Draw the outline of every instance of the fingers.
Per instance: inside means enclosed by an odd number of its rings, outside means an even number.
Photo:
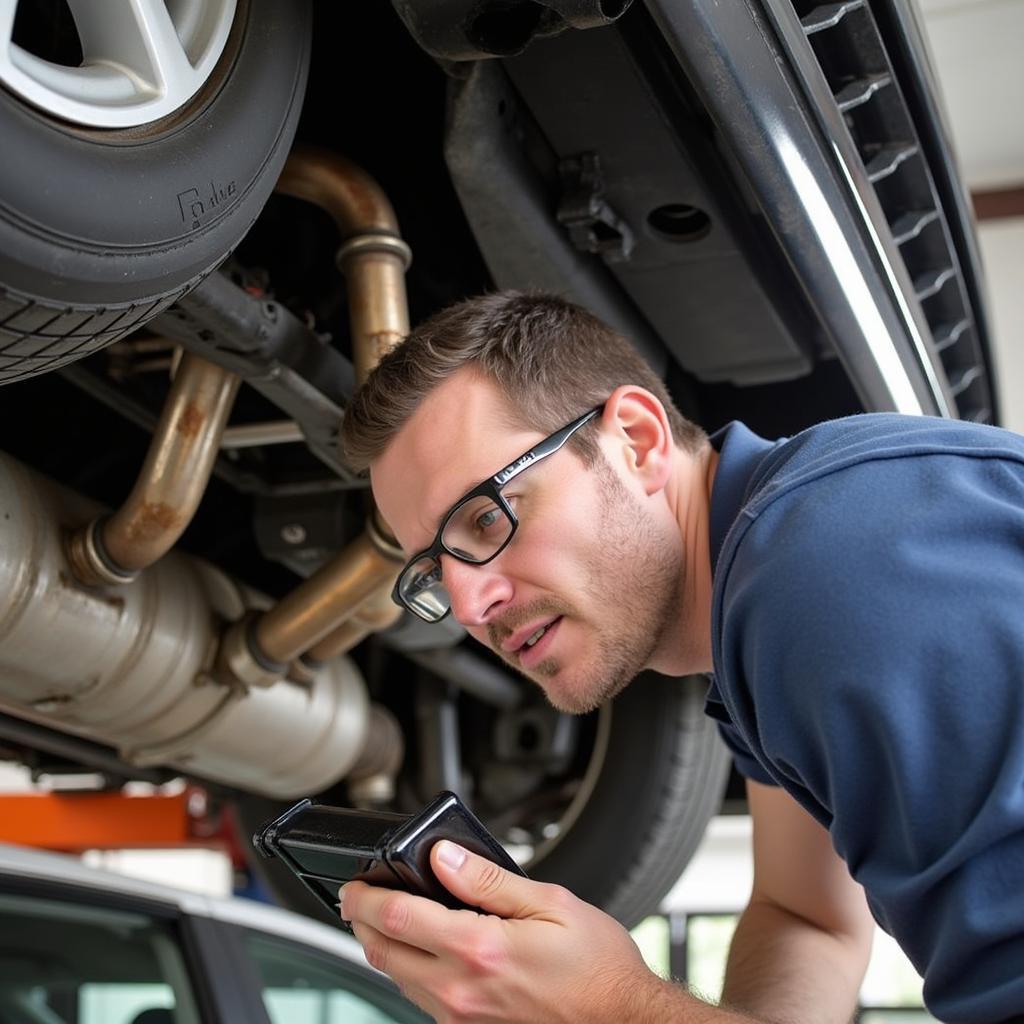
[[[581,976],[579,951],[594,935],[606,935],[600,945],[608,947],[607,928],[590,928],[596,917],[614,926],[613,953],[601,956],[602,963],[622,958],[620,931],[636,957],[636,947],[617,923],[581,901],[562,887],[536,882],[497,867],[491,862],[444,841],[434,846],[430,859],[437,878],[462,900],[485,911],[451,910],[428,898],[353,881],[343,886],[341,915],[350,920],[370,965],[390,975],[403,993],[433,1016],[444,1020],[537,1020],[594,1019],[593,1015],[566,1016],[556,1004],[566,990],[566,979]],[[518,1009],[510,1018],[509,1007]]]
[[[454,895],[464,902],[506,919],[518,918],[551,917],[551,910],[556,910],[561,895],[557,887],[536,882],[505,870],[487,859],[464,849],[451,841],[443,840],[434,845],[431,852],[431,865],[439,881]]]
[[[368,925],[381,935],[409,946],[436,955],[441,951],[459,913],[452,911],[431,899],[395,890],[355,881],[346,884],[341,891],[341,913],[343,918],[352,922],[354,932],[357,924]]]
[[[372,967],[401,981],[402,987],[420,987],[430,979],[436,960],[434,955],[386,936],[368,924],[353,921],[353,933],[362,946],[367,963]]]

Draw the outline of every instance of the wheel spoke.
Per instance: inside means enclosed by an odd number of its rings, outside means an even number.
[[[121,69],[136,79],[139,86],[153,93],[173,97],[186,97],[193,92],[196,73],[186,54],[164,0],[68,0],[80,37],[85,65],[100,64]]]
[[[124,128],[154,122],[184,107],[214,72],[228,39],[236,11],[236,0],[67,0],[82,51],[82,63],[73,67],[52,58],[45,39],[22,44],[14,41],[18,0],[0,0],[0,84],[47,113],[71,122],[105,128]]]

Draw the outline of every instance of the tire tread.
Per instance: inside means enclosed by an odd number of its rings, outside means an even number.
[[[209,267],[182,286],[163,294],[128,303],[91,307],[80,304],[60,305],[22,294],[12,288],[0,287],[0,385],[35,376],[89,355],[126,336],[171,305],[203,280],[215,267]]]

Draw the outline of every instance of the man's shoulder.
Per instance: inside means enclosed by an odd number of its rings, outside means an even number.
[[[762,462],[751,482],[748,504],[758,503],[760,507],[791,489],[856,466],[880,466],[893,460],[903,460],[897,479],[910,477],[920,460],[939,455],[969,459],[1001,458],[1024,468],[1024,436],[992,426],[938,418],[882,413],[873,413],[827,421],[813,426],[777,445]],[[866,483],[865,475],[851,475],[843,481],[851,487]]]
[[[1024,549],[1024,438],[1000,429],[955,421],[881,414],[828,422],[775,446],[754,474],[744,506],[724,546],[716,575],[717,606],[754,608],[760,616],[774,608],[782,618],[798,610],[813,618],[816,606],[826,603],[832,616],[852,623],[907,595],[900,593],[909,586],[918,602],[934,594],[952,571],[960,579],[1009,560],[1017,564]]]

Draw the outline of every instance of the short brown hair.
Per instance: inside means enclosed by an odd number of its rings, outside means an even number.
[[[422,324],[382,359],[348,407],[341,432],[341,446],[352,468],[362,471],[379,457],[429,393],[463,367],[474,366],[495,382],[522,424],[549,434],[572,418],[601,403],[621,384],[636,384],[652,392],[666,408],[675,444],[695,452],[706,442],[706,433],[679,413],[660,378],[626,339],[581,307],[551,294],[503,291],[465,300],[440,312]],[[599,456],[594,431],[584,428],[570,439],[586,463],[592,464]]]

